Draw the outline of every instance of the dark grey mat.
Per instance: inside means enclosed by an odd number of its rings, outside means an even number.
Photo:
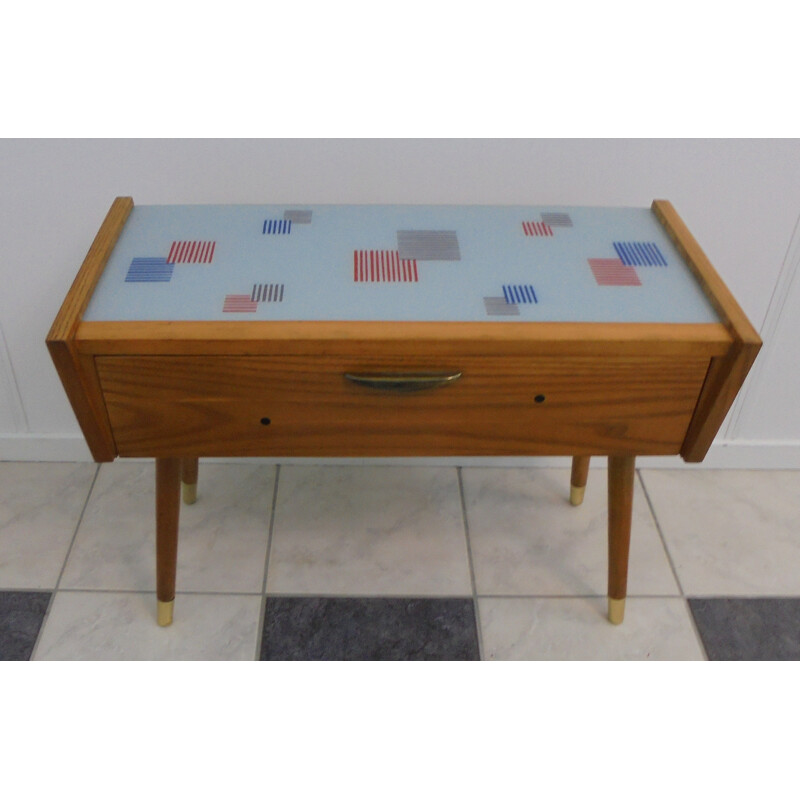
[[[0,596],[0,660],[30,660],[50,599],[50,592],[1,591]]]
[[[688,601],[708,656],[709,660],[800,660],[800,598],[702,598]]]
[[[472,599],[354,598],[267,597],[261,660],[478,660],[479,653],[474,609]]]

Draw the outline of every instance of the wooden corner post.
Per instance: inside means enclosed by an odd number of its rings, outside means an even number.
[[[95,462],[112,461],[116,455],[116,449],[96,379],[92,357],[81,354],[76,345],[76,333],[87,305],[133,207],[133,200],[129,197],[117,197],[113,203],[85,258],[83,263],[49,331],[46,342],[50,354]]]
[[[731,339],[729,350],[725,355],[713,357],[690,424],[680,452],[685,461],[698,462],[703,460],[745,379],[762,345],[762,341],[743,311],[671,203],[665,200],[654,200],[652,206],[653,211],[699,282],[704,292],[723,322]]]

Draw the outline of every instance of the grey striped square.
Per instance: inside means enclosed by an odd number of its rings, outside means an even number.
[[[487,314],[491,316],[504,315],[502,316],[516,315],[520,315],[519,306],[515,303],[508,303],[504,297],[484,297],[484,303]]]
[[[460,260],[460,251],[456,231],[422,230],[398,230],[397,237],[400,260],[418,260],[422,261],[439,260],[455,261]]]
[[[254,284],[250,299],[253,302],[282,302],[284,294],[284,284]]]
[[[572,227],[573,223],[569,214],[560,212],[542,212],[541,216],[542,222],[551,226],[552,227]]]
[[[294,209],[284,211],[284,219],[296,224],[310,224],[312,217],[312,210]]]

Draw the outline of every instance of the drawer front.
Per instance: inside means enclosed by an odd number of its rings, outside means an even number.
[[[622,453],[673,454],[679,451],[708,367],[708,358],[664,357],[454,357],[451,364],[394,358],[377,359],[337,356],[97,356],[97,370],[118,452],[122,456],[256,456],[553,455]],[[440,387],[411,392],[385,391],[352,383],[344,374],[460,372],[461,377]]]

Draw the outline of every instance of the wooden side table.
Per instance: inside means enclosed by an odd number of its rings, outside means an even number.
[[[156,459],[157,588],[159,624],[168,625],[173,615],[181,479],[187,503],[195,499],[199,456],[457,456],[572,455],[571,502],[581,503],[591,455],[609,457],[609,620],[619,624],[624,615],[635,456],[679,454],[687,461],[702,461],[762,344],[756,332],[670,203],[657,199],[650,209],[446,206],[140,206],[124,196],[114,201],[48,335],[47,345],[93,456],[100,463],[124,456]]]

